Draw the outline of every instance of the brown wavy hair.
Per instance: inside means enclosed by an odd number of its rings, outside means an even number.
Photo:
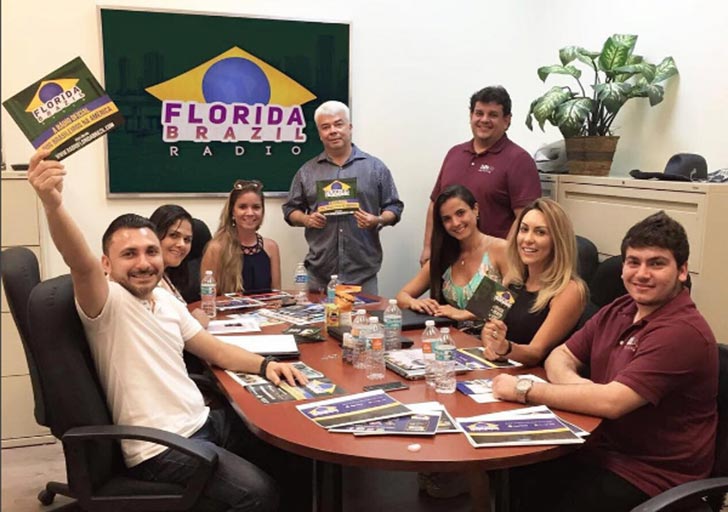
[[[541,278],[541,286],[531,310],[532,313],[543,310],[553,298],[564,290],[572,280],[576,282],[585,303],[587,298],[587,290],[583,280],[577,275],[577,256],[576,239],[571,221],[560,205],[554,201],[546,198],[539,198],[523,208],[515,222],[515,233],[509,238],[507,250],[508,271],[504,280],[509,285],[523,286],[528,278],[528,269],[522,261],[518,252],[517,234],[525,215],[532,210],[537,210],[543,214],[551,237],[553,246]]]
[[[212,240],[220,245],[220,252],[218,260],[218,268],[213,269],[216,277],[218,294],[244,291],[244,284],[242,280],[243,261],[240,243],[237,237],[237,232],[233,214],[233,209],[238,198],[243,194],[253,191],[259,198],[262,205],[262,214],[261,223],[255,229],[259,229],[265,214],[265,202],[262,190],[263,186],[259,180],[237,180],[220,214],[219,226]]]

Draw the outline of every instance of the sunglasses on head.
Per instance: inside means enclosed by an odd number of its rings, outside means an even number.
[[[233,186],[233,190],[240,190],[247,189],[260,190],[263,188],[263,184],[258,180],[244,180],[240,179],[235,181]]]

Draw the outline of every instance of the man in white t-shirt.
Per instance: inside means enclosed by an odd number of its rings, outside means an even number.
[[[218,452],[218,465],[205,490],[199,504],[206,510],[249,511],[272,511],[278,508],[278,493],[273,479],[249,460],[274,473],[284,468],[305,467],[307,462],[256,440],[228,407],[210,411],[197,387],[187,374],[182,354],[186,350],[219,367],[263,375],[276,384],[283,378],[291,384],[307,380],[295,368],[224,343],[207,332],[171,294],[157,286],[164,269],[160,244],[149,219],[133,214],[122,215],[112,222],[103,237],[103,255],[100,262],[89,247],[82,233],[63,205],[62,192],[65,169],[59,161],[47,160],[48,152],[39,151],[31,158],[28,177],[44,207],[52,239],[71,271],[77,309],[83,323],[101,382],[115,423],[159,428],[211,446]],[[126,464],[137,478],[183,484],[189,478],[197,465],[186,455],[148,442],[126,441],[121,444]]]

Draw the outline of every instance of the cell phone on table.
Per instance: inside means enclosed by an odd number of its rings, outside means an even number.
[[[407,389],[409,388],[409,386],[399,381],[394,381],[377,384],[367,385],[363,387],[364,391],[371,391],[381,389],[385,391],[391,391]]]

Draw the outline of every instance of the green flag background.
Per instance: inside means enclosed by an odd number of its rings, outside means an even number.
[[[121,10],[102,8],[101,15],[105,87],[125,118],[125,125],[108,136],[108,194],[149,194],[214,193],[229,192],[235,179],[260,179],[266,192],[287,192],[294,174],[302,164],[322,151],[313,120],[313,112],[323,102],[329,100],[349,101],[349,24],[327,23]],[[237,47],[265,62],[310,91],[316,98],[301,105],[305,119],[306,142],[163,142],[161,121],[162,101],[148,92],[147,88],[177,77],[233,48]],[[176,146],[177,156],[171,156],[171,146]]]

